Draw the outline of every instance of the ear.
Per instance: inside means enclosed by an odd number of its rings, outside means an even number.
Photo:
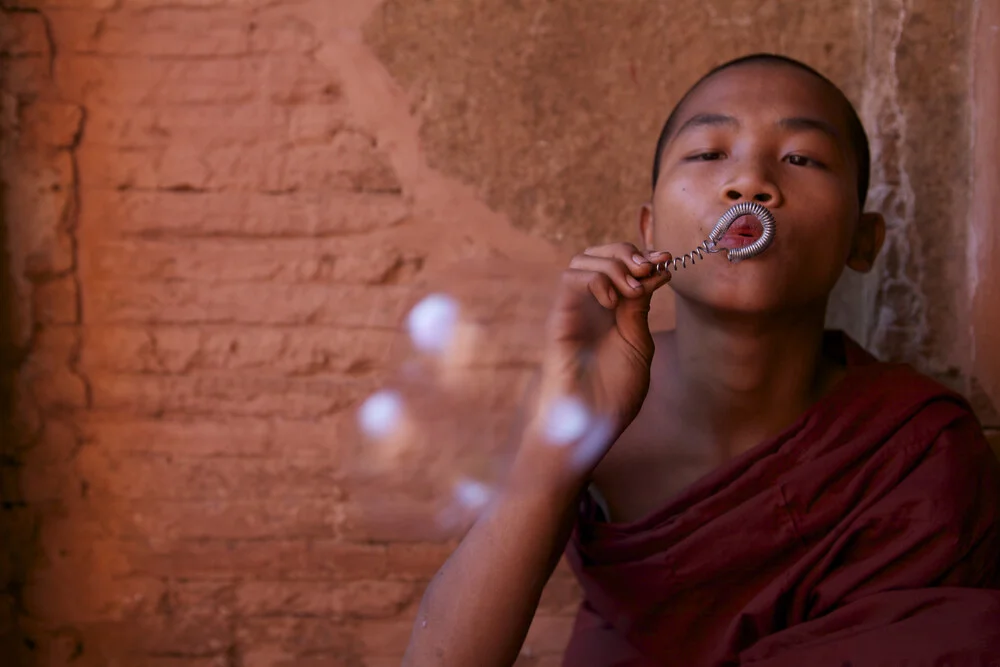
[[[649,251],[655,249],[654,240],[654,231],[652,202],[644,203],[640,210],[639,221],[639,230],[641,239],[645,250]]]
[[[848,267],[861,273],[868,273],[872,268],[885,240],[885,222],[883,216],[878,213],[870,212],[861,214],[847,262]]]

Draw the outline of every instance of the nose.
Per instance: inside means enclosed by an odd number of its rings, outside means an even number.
[[[749,163],[737,166],[723,187],[721,193],[723,200],[732,205],[740,201],[754,201],[766,205],[770,208],[781,206],[783,202],[781,190],[763,166],[753,163]]]

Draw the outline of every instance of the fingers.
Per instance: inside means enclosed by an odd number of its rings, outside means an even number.
[[[596,257],[617,260],[628,266],[632,274],[638,277],[648,275],[655,267],[648,256],[631,243],[624,242],[587,248],[584,252],[574,258],[589,257]]]
[[[570,261],[570,268],[565,272],[564,280],[579,292],[588,290],[604,308],[613,309],[618,305],[620,298],[641,298],[649,295],[670,280],[670,274],[665,267],[670,260],[670,253],[643,253],[631,243],[620,243],[590,248]],[[664,269],[658,269],[658,264],[664,264]]]
[[[573,270],[588,272],[605,276],[609,285],[614,287],[620,295],[627,297],[637,297],[646,293],[642,280],[649,277],[655,270],[652,264],[645,259],[643,264],[632,264],[629,259],[630,266],[620,259],[586,255],[578,255],[572,259],[569,267]]]
[[[634,245],[630,243],[617,243],[607,245],[590,247],[575,258],[588,257],[597,257],[620,260],[628,269],[630,273],[637,277],[644,277],[666,270],[668,264],[672,258],[670,253],[657,251],[645,252],[641,251]]]
[[[575,292],[580,293],[589,292],[602,307],[612,310],[618,305],[620,295],[610,277],[603,273],[571,268],[563,272],[563,283],[571,288]]]

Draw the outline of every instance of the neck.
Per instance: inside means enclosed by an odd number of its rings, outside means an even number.
[[[788,426],[825,392],[830,383],[831,366],[823,360],[822,350],[825,314],[825,302],[790,312],[755,315],[723,313],[677,298],[673,359],[678,377],[678,406],[704,428],[697,429],[724,455],[735,455]]]

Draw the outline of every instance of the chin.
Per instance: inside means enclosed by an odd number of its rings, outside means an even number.
[[[726,271],[723,275],[703,276],[698,279],[672,279],[670,286],[676,294],[678,301],[684,301],[696,308],[716,312],[721,315],[725,314],[747,316],[772,314],[810,308],[814,306],[824,308],[829,290],[815,289],[803,290],[803,282],[788,281],[786,277],[769,275],[767,271]],[[738,267],[745,270],[750,267]]]

